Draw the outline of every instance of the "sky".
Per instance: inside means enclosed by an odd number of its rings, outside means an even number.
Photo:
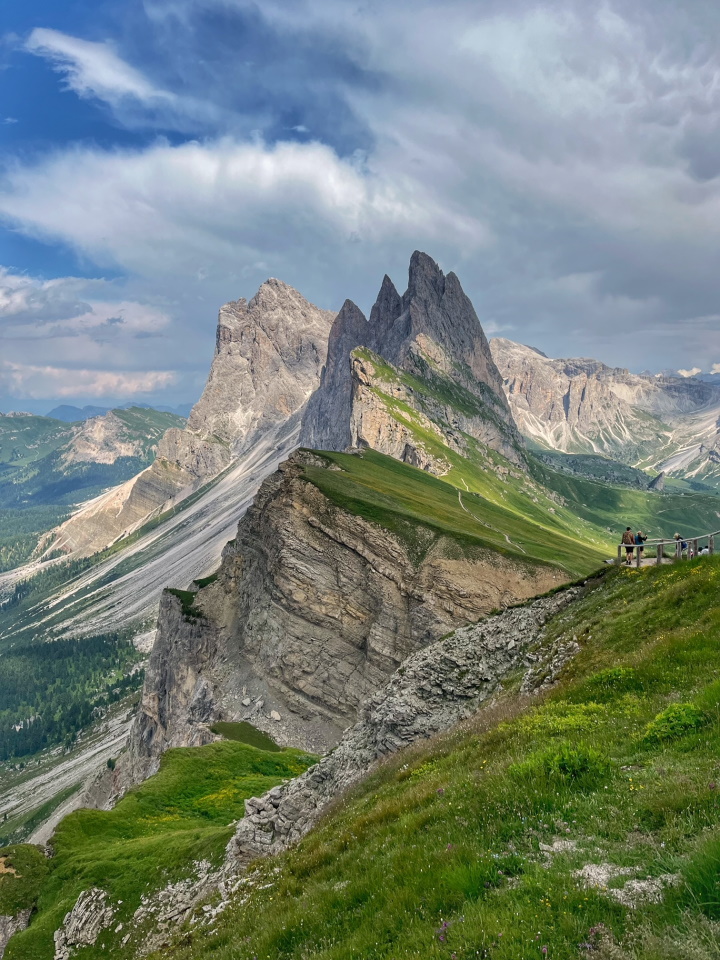
[[[281,277],[323,308],[338,309],[347,296],[368,312],[385,272],[404,290],[410,253],[421,248],[459,276],[488,335],[501,335],[538,347],[551,357],[589,356],[634,370],[712,371],[720,361],[720,13],[715,0],[538,3],[525,0],[37,0],[0,0],[0,408],[45,411],[57,403],[145,402],[172,405],[197,399],[210,366],[218,308],[226,301],[251,296],[268,276]]]

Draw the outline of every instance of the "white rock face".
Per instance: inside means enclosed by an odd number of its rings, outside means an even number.
[[[218,476],[268,431],[299,416],[319,381],[334,313],[316,308],[290,286],[270,278],[249,302],[243,299],[227,304],[220,310],[215,355],[205,390],[191,413],[186,430],[169,429],[159,443],[155,463],[132,480],[87,504],[57,530],[51,548],[80,556],[88,556],[136,530],[149,519],[177,504],[205,483]],[[100,429],[97,425],[88,427],[91,432]]]
[[[568,453],[599,453],[633,465],[638,464],[686,476],[712,476],[720,473],[720,389],[719,385],[688,378],[636,375],[623,368],[612,368],[592,359],[550,359],[539,351],[503,338],[495,338],[489,342],[492,354],[503,379],[508,402],[521,432],[544,447]]]
[[[112,411],[104,415],[87,419],[77,427],[74,437],[62,456],[62,463],[67,466],[80,463],[92,463],[113,464],[121,457],[142,457],[144,453],[143,445],[138,438],[130,436],[127,425]]]
[[[27,928],[31,913],[31,909],[27,909],[14,916],[10,916],[0,915],[0,960],[2,960],[5,950],[10,939],[13,935]]]
[[[277,279],[271,279],[263,284],[249,303],[243,299],[226,304],[219,312],[215,357],[204,392],[190,414],[188,432],[207,439],[216,439],[228,445],[233,453],[240,452],[251,443],[255,432],[269,424],[287,420],[303,406],[317,386],[327,350],[327,338],[336,313],[316,308],[290,286]]]

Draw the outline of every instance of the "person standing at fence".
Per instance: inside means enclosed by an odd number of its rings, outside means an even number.
[[[625,564],[630,565],[631,564],[633,557],[635,541],[631,527],[628,526],[622,537],[622,543],[625,547],[626,553],[626,559]]]
[[[647,540],[647,536],[642,533],[642,531],[638,531],[635,537],[635,543],[637,547],[638,554],[641,560],[642,560],[644,549],[643,543]]]
[[[682,539],[680,533],[675,533],[674,538],[675,542],[680,544],[678,552],[679,556],[682,558],[683,554],[688,548],[688,543]]]

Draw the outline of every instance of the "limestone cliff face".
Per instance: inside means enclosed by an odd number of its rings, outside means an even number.
[[[166,747],[200,743],[209,737],[208,724],[216,719],[247,720],[271,733],[278,740],[321,752],[336,742],[343,729],[355,720],[359,704],[382,684],[406,657],[455,628],[473,622],[491,610],[537,594],[561,582],[559,571],[518,562],[490,552],[467,559],[456,546],[436,537],[420,562],[412,562],[406,543],[395,534],[332,503],[304,476],[307,465],[328,465],[311,452],[299,451],[263,484],[253,506],[240,522],[237,537],[226,549],[217,580],[198,592],[189,613],[170,592],[165,595],[140,710],[132,732],[129,766],[135,781],[152,772]]]
[[[565,452],[600,453],[631,463],[641,462],[661,469],[692,472],[686,468],[697,457],[705,454],[707,460],[719,436],[720,390],[717,385],[688,378],[636,375],[623,368],[612,368],[591,359],[552,360],[538,351],[502,338],[491,340],[492,352],[503,379],[508,400],[519,428],[524,435],[549,448]]]
[[[457,385],[475,399],[475,435],[484,435],[484,442],[513,460],[521,459],[521,442],[503,391],[502,379],[493,360],[488,343],[473,307],[454,272],[445,276],[436,263],[426,254],[415,252],[410,263],[408,289],[401,298],[388,276],[384,278],[380,292],[368,320],[354,303],[346,300],[330,331],[327,360],[319,388],[310,400],[303,419],[301,438],[303,445],[318,449],[343,450],[357,442],[353,432],[362,416],[355,406],[367,398],[358,385],[352,354],[355,349],[363,347],[380,356],[392,366],[410,376],[425,380],[429,377]],[[394,437],[390,446],[377,446],[378,451],[395,455],[396,442]],[[450,399],[447,404],[451,421],[454,415]],[[394,432],[396,428],[387,423],[386,432]]]
[[[170,508],[222,472],[268,430],[299,415],[310,395],[318,385],[333,313],[316,308],[290,286],[270,278],[249,302],[243,299],[225,305],[220,311],[214,360],[203,395],[192,410],[186,429],[170,428],[159,442],[155,463],[132,480],[94,500],[59,528],[51,548],[87,556],[125,536],[159,513]]]

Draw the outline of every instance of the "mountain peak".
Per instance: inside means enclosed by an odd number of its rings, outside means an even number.
[[[420,373],[430,363],[435,370],[456,381],[484,403],[491,391],[494,417],[505,423],[499,443],[505,450],[507,437],[516,440],[515,429],[503,390],[502,382],[477,316],[454,273],[445,276],[436,262],[424,252],[415,251],[410,261],[408,289],[401,298],[390,278],[385,274],[368,322],[355,303],[347,300],[333,325],[328,345],[328,357],[319,388],[309,402],[303,422],[301,441],[307,447],[341,450],[351,445],[352,433],[350,422],[353,408],[353,386],[350,355],[355,348],[364,347],[377,354],[390,364],[411,374]]]

